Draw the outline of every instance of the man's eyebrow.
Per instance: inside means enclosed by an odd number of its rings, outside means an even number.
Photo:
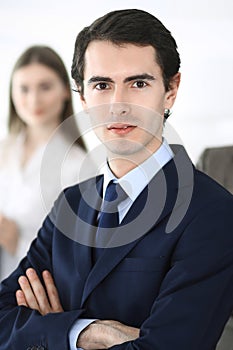
[[[126,83],[135,80],[155,80],[155,77],[149,74],[145,73],[141,74],[130,76],[124,79],[124,83]],[[109,82],[114,83],[114,82],[110,77],[100,76],[94,76],[90,78],[87,83],[89,85],[93,83],[100,82]]]
[[[128,77],[124,79],[124,82],[129,82],[135,80],[155,80],[155,77],[149,74],[145,73],[141,74],[139,74],[131,76]]]
[[[87,83],[89,84],[87,85],[97,82],[109,82],[113,83],[113,80],[109,77],[98,76],[94,76],[90,78]]]

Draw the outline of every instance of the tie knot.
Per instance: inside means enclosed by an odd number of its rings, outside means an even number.
[[[127,195],[119,184],[120,183],[115,183],[112,181],[110,181],[106,189],[104,200],[105,205],[112,205],[116,206],[125,199]]]

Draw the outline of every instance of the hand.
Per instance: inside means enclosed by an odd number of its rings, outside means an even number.
[[[30,268],[26,272],[26,276],[20,276],[18,281],[20,285],[21,289],[16,291],[16,298],[18,306],[25,306],[38,311],[43,315],[50,313],[64,312],[60,302],[58,293],[52,277],[49,271],[43,271],[42,276],[44,281],[45,287],[42,284],[37,274],[34,269]]]
[[[0,214],[0,245],[7,251],[11,254],[14,255],[16,251],[18,241],[19,233],[17,226],[15,222],[5,217],[4,215]]]
[[[85,350],[106,349],[112,346],[123,343],[127,341],[132,341],[139,337],[139,329],[134,327],[127,326],[117,321],[111,320],[97,320],[84,329],[80,334],[77,343],[77,347],[81,347]]]

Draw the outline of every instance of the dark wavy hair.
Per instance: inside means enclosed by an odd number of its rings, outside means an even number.
[[[78,35],[76,39],[73,57],[71,72],[72,77],[75,81],[81,95],[83,95],[83,88],[85,60],[85,52],[89,43],[94,40],[98,40],[109,41],[117,45],[128,43],[140,46],[145,46],[149,45],[153,46],[156,51],[156,60],[162,70],[164,84],[166,91],[168,91],[171,78],[179,71],[180,65],[180,58],[175,40],[172,36],[170,31],[155,17],[146,11],[135,9],[124,9],[110,12],[94,21],[90,26],[84,28]]]

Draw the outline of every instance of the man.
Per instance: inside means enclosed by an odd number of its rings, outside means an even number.
[[[233,202],[232,195],[205,175],[194,169],[183,147],[179,145],[168,145],[162,137],[162,125],[175,101],[180,81],[180,61],[175,41],[163,24],[150,14],[139,10],[123,10],[109,13],[82,30],[76,40],[72,71],[84,109],[91,119],[94,130],[107,149],[107,163],[104,169],[104,174],[68,189],[59,197],[25,258],[19,267],[2,285],[0,297],[0,339],[1,349],[66,349],[80,347],[84,349],[151,349],[207,350],[214,349],[232,309],[233,277],[233,223],[232,216]]]

